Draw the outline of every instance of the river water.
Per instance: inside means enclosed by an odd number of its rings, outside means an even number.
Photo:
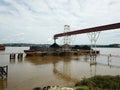
[[[25,50],[30,49],[27,47],[6,47],[6,50],[4,51],[0,51],[0,66],[3,66],[8,65],[8,78],[3,80],[0,80],[0,90],[31,90],[35,87],[40,87],[56,85],[61,86],[70,86],[70,87],[74,86],[76,82],[81,80],[83,78],[92,77],[90,76],[99,75],[120,75],[120,48],[98,48],[96,49],[100,50],[101,55],[99,55],[96,57],[96,62],[92,59],[95,59],[85,55],[83,56],[67,56],[63,57],[57,56],[46,56],[42,57],[38,56],[32,57],[26,57],[24,53],[24,55],[23,59],[19,59],[11,60],[9,58],[9,53],[18,52],[23,52],[23,50]],[[97,63],[98,64],[93,64],[96,63]],[[107,56],[110,55],[112,56]]]

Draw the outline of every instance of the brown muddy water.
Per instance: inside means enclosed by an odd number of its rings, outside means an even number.
[[[89,77],[96,75],[120,75],[120,48],[97,48],[101,53],[102,55],[99,55],[97,56],[96,60],[97,64],[92,64],[93,61],[92,60],[89,56],[68,56],[64,57],[56,56],[47,56],[41,57],[37,56],[33,57],[25,57],[25,53],[23,59],[19,59],[11,60],[9,58],[9,54],[7,53],[16,52],[23,52],[23,50],[25,50],[30,49],[27,47],[6,47],[6,50],[4,51],[0,51],[0,66],[8,65],[8,78],[3,80],[0,80],[0,90],[31,90],[35,87],[40,87],[56,85],[61,86],[70,86],[70,87],[74,86],[76,82],[81,80],[82,78]],[[106,56],[111,54],[113,56],[107,57],[109,56]],[[105,55],[102,54],[107,54]]]

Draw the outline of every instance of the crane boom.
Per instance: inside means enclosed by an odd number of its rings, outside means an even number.
[[[95,27],[84,29],[72,31],[64,33],[55,34],[54,37],[54,39],[57,39],[58,37],[67,36],[73,35],[86,33],[93,32],[102,31],[109,30],[116,29],[120,28],[120,23],[114,23],[116,24],[112,24],[101,26]]]

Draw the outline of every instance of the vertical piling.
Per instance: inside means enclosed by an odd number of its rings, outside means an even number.
[[[6,65],[6,77],[8,77],[8,65]]]
[[[23,53],[18,53],[18,54],[17,58],[20,59],[24,58],[23,57]]]
[[[10,59],[15,59],[16,55],[17,54],[12,53],[11,55],[10,53]]]

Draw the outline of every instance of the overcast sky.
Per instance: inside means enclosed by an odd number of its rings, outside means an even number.
[[[120,22],[120,0],[0,0],[0,43],[29,43],[52,44],[53,42],[53,35],[58,33],[62,33],[64,30],[64,25],[70,25],[70,29],[71,31],[86,28],[104,25]],[[97,44],[104,44],[119,43],[120,45],[120,29],[116,29],[116,30],[109,31],[105,31],[101,32],[100,36],[97,42]],[[78,35],[72,36],[71,43],[74,44],[90,44],[89,37],[88,39],[87,34],[81,34],[83,35]],[[59,43],[63,42],[63,38],[60,38],[56,41]]]

